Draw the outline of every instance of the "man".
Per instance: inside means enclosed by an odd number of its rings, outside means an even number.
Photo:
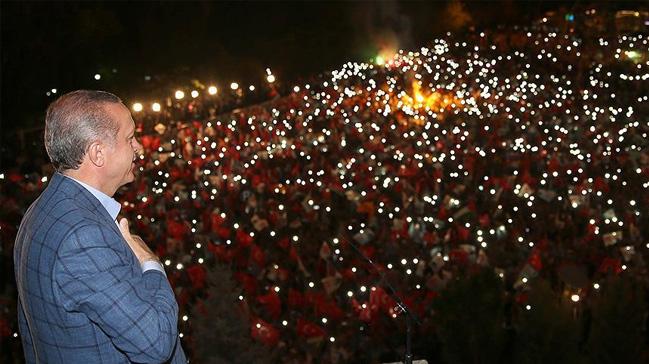
[[[129,111],[116,96],[106,92],[85,90],[68,93],[51,104],[46,113],[45,140],[46,150],[56,170],[47,187],[26,213],[19,229],[14,250],[15,271],[19,296],[18,312],[21,336],[27,363],[187,363],[177,332],[178,307],[174,295],[159,260],[140,238],[130,233],[126,219],[116,222],[121,205],[111,197],[122,186],[134,180],[135,161],[141,146],[135,138],[135,126]]]

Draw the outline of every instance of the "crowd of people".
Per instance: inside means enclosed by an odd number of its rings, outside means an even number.
[[[237,305],[249,315],[251,337],[282,353],[285,362],[344,362],[357,358],[379,359],[366,352],[362,338],[393,335],[401,314],[389,292],[391,287],[416,316],[429,323],[434,315],[431,305],[449,283],[477,267],[493,267],[515,299],[516,310],[524,311],[530,282],[548,279],[558,298],[575,307],[607,286],[602,282],[607,275],[630,275],[646,281],[649,252],[649,220],[645,207],[649,201],[649,116],[647,36],[607,34],[586,42],[577,34],[539,27],[444,36],[415,52],[401,51],[379,63],[351,63],[260,104],[220,114],[209,97],[169,99],[162,112],[133,112],[143,148],[137,181],[121,191],[122,215],[132,220],[132,229],[153,245],[165,265],[181,309],[181,333],[187,353],[192,354],[192,324],[198,318],[188,313],[205,299],[209,267],[216,263],[228,265],[241,291]],[[28,174],[4,170],[0,178],[0,234],[2,238],[0,292],[4,292],[0,322],[3,352],[20,352],[16,333],[12,280],[12,244],[21,216],[49,178],[46,170]],[[384,347],[382,353],[398,360],[401,347]],[[425,337],[433,325],[420,325],[416,330]]]

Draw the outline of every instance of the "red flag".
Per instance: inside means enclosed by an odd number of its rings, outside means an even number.
[[[322,337],[326,334],[325,330],[319,326],[311,322],[301,318],[300,317],[297,321],[296,329],[298,336],[309,338],[313,338]]]
[[[260,341],[266,345],[270,346],[274,346],[278,343],[279,339],[279,331],[275,327],[268,323],[258,318],[253,320],[251,326],[251,336],[255,339]]]
[[[281,314],[281,301],[277,293],[272,288],[267,294],[263,295],[257,297],[257,301],[263,306],[264,306],[268,313],[270,317],[274,320],[278,319]]]

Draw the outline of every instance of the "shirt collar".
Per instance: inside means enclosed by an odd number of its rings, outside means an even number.
[[[98,199],[99,201],[109,214],[113,220],[117,220],[116,219],[121,209],[121,204],[111,197],[98,190],[93,187],[74,178],[66,175],[64,176],[73,180],[78,183],[91,193],[94,197]]]

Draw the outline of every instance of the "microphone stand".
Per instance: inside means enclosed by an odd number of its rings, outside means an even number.
[[[412,338],[413,322],[420,324],[420,322],[413,312],[407,308],[404,302],[400,299],[396,293],[396,291],[386,278],[384,273],[378,269],[375,263],[361,251],[355,243],[350,238],[349,242],[355,252],[367,262],[378,273],[380,280],[387,289],[389,296],[396,302],[397,306],[401,312],[405,313],[406,319],[406,343],[404,364],[413,364],[412,344],[411,346]]]

